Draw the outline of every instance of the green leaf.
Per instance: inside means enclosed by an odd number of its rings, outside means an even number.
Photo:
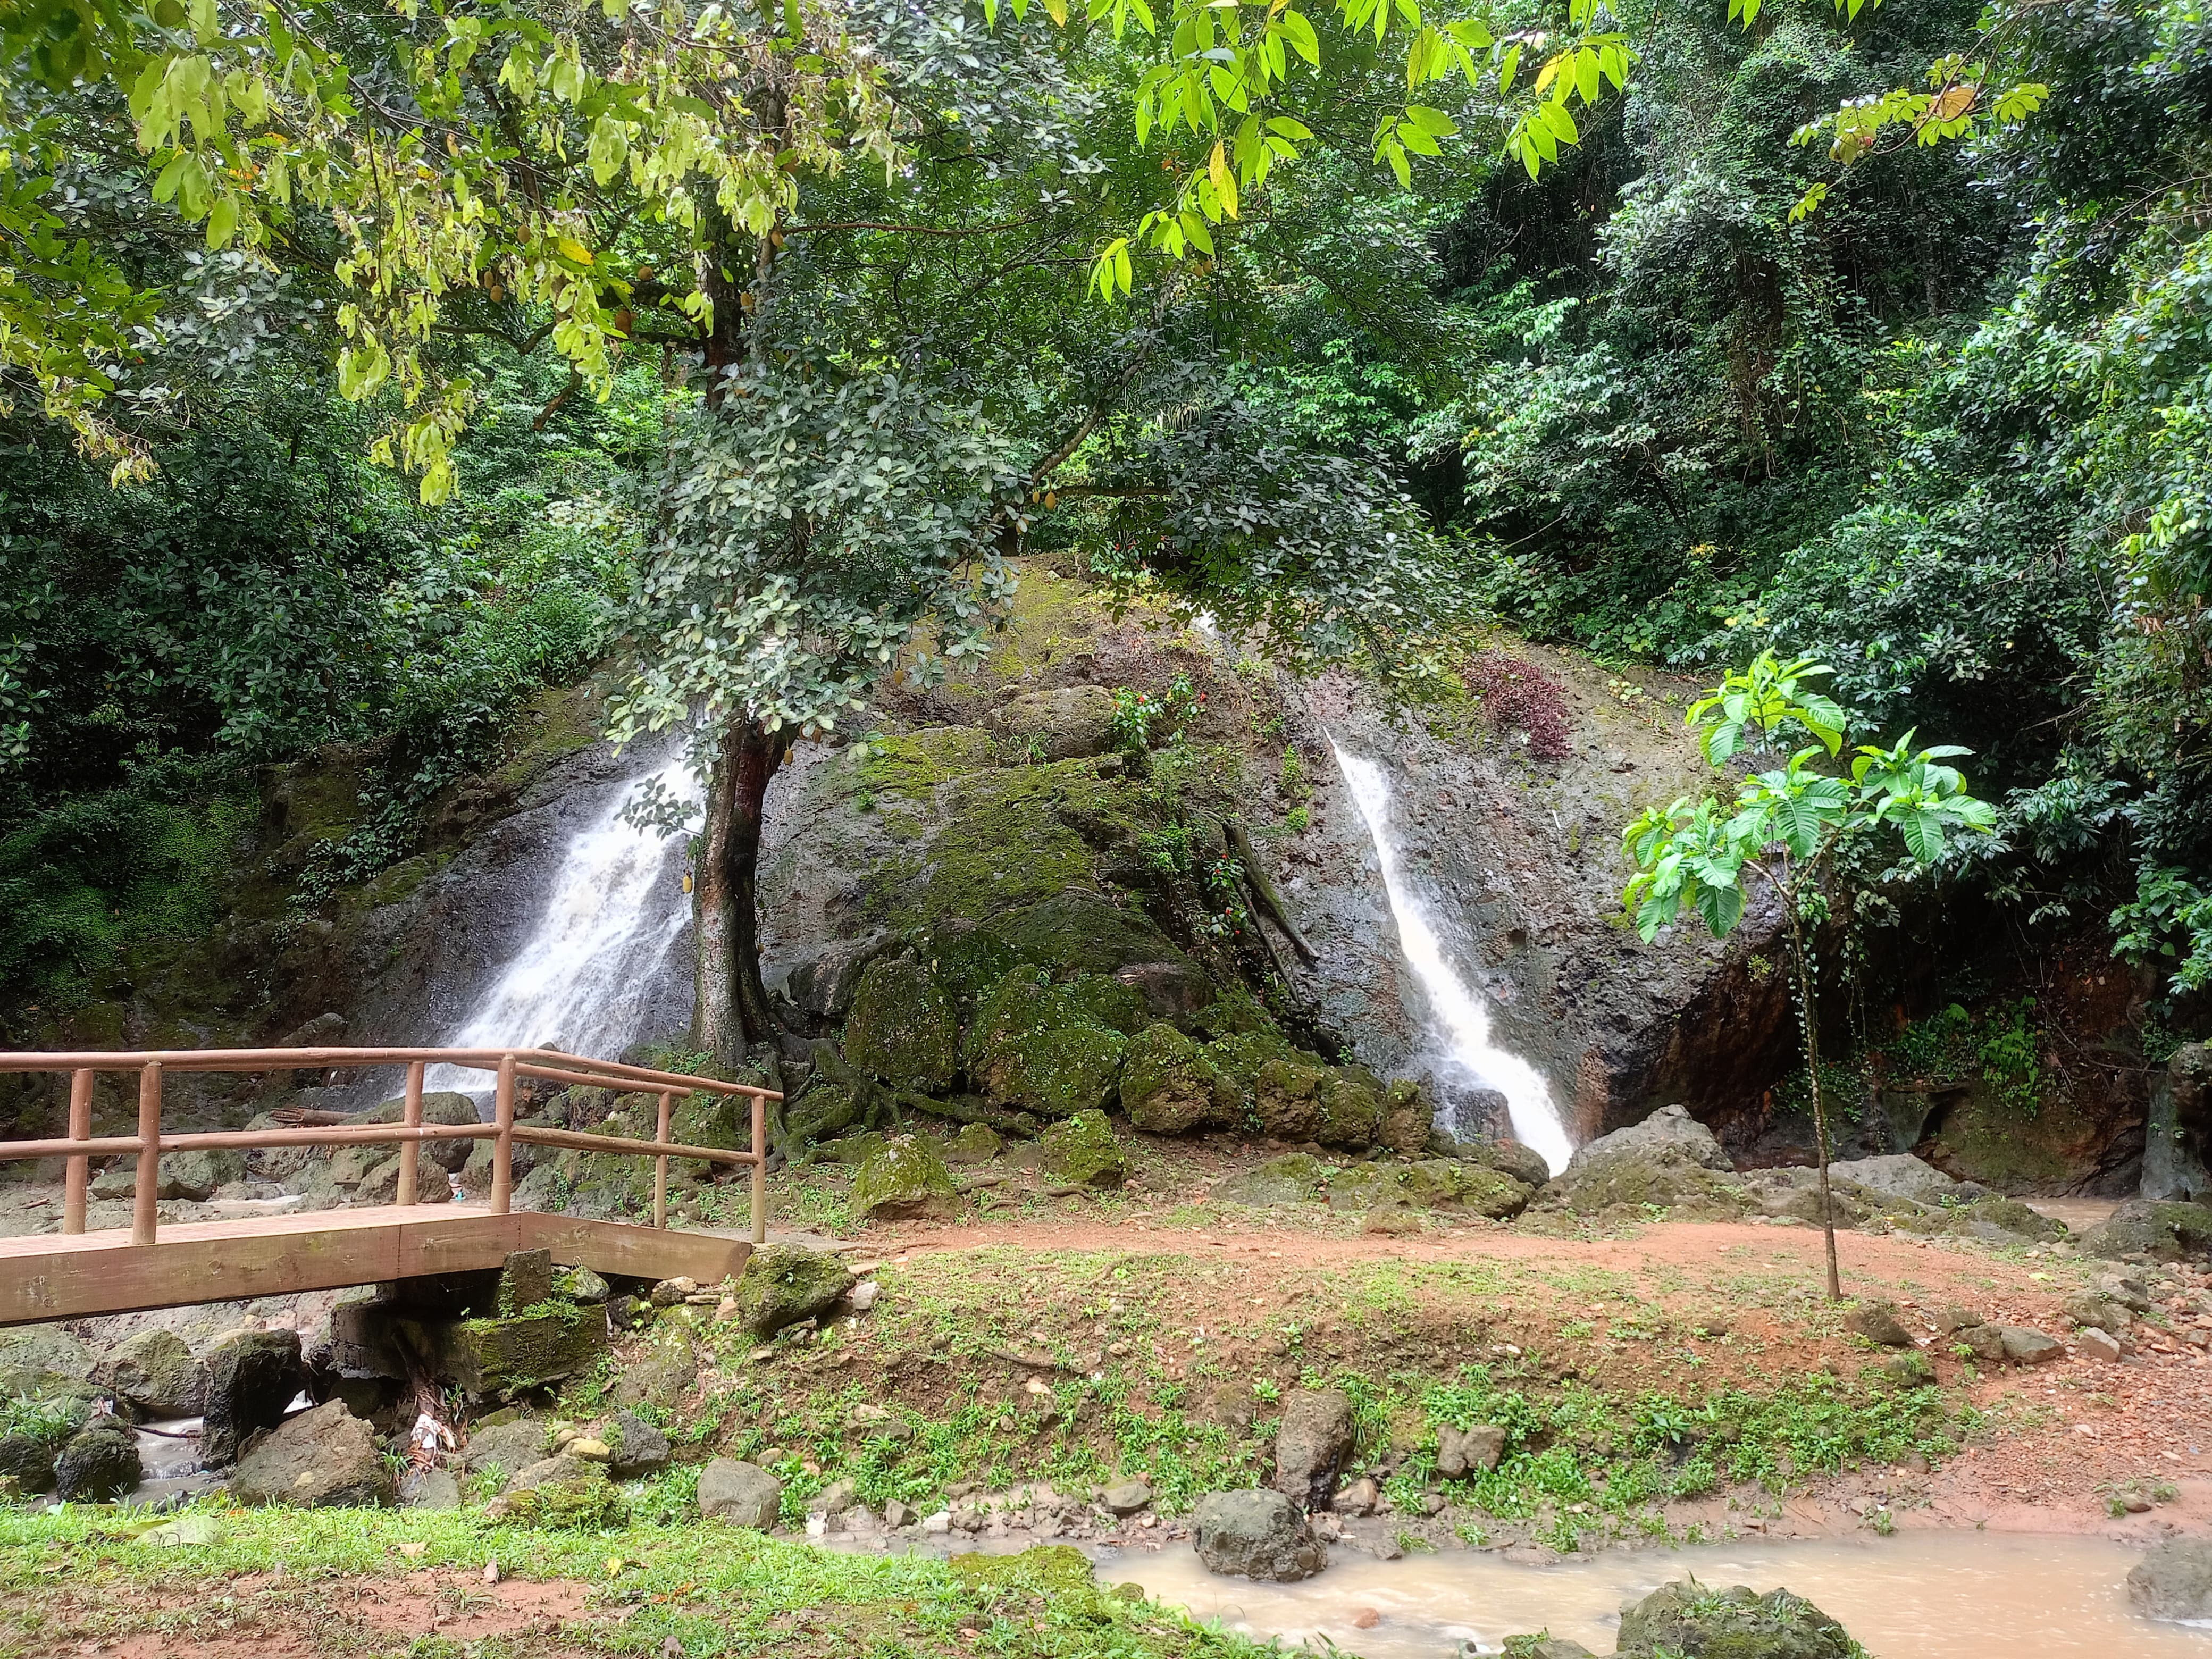
[[[1743,896],[1740,887],[1700,884],[1696,895],[1695,905],[1713,938],[1723,938],[1731,933],[1740,921],[1744,908]]]

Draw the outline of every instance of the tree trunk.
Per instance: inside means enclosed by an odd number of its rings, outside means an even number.
[[[760,973],[757,893],[757,870],[767,787],[788,749],[786,732],[767,732],[750,717],[738,717],[725,727],[708,784],[705,822],[696,884],[696,997],[695,1024],[700,1045],[725,1065],[741,1060],[747,1044],[770,1040],[781,1029],[769,1002]]]
[[[1825,1241],[1828,1299],[1841,1300],[1835,1227],[1828,1167],[1828,1137],[1820,1081],[1817,1027],[1818,1015],[1810,960],[1793,893],[1784,894],[1803,1025],[1804,1049],[1808,1061],[1815,1134],[1820,1197]]]

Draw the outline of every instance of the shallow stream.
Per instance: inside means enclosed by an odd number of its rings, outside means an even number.
[[[1451,1659],[1463,1650],[1496,1654],[1508,1635],[1544,1630],[1611,1655],[1621,1605],[1687,1574],[1711,1586],[1788,1587],[1835,1618],[1878,1659],[2211,1659],[2212,1630],[2154,1623],[2131,1613],[2124,1582],[2142,1548],[2090,1537],[1910,1531],[1890,1538],[1699,1547],[1658,1552],[1613,1552],[1553,1566],[1516,1565],[1489,1553],[1454,1552],[1384,1562],[1340,1549],[1324,1574],[1298,1585],[1259,1584],[1209,1575],[1188,1547],[1124,1553],[1099,1564],[1102,1580],[1136,1582],[1158,1600],[1261,1639],[1279,1636],[1289,1647],[1321,1636],[1362,1659]],[[1380,1616],[1362,1629],[1362,1613]]]

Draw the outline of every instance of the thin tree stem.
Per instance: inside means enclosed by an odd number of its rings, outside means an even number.
[[[1820,1208],[1825,1242],[1828,1298],[1832,1302],[1841,1300],[1835,1224],[1828,1164],[1828,1137],[1820,1073],[1816,1006],[1808,954],[1793,892],[1784,891],[1784,905],[1798,988],[1814,1122]]]

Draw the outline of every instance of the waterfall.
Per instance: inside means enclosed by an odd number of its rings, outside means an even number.
[[[475,1048],[552,1046],[591,1058],[614,1059],[647,1026],[661,966],[691,917],[681,888],[684,838],[628,824],[620,813],[636,787],[656,780],[669,793],[696,802],[700,790],[680,752],[652,770],[623,781],[599,816],[572,838],[547,883],[545,908],[535,925],[447,1046]],[[492,1085],[487,1073],[452,1066],[436,1066],[426,1076],[426,1087],[483,1096]]]
[[[1515,1137],[1540,1154],[1554,1174],[1563,1169],[1573,1150],[1543,1077],[1528,1063],[1493,1043],[1486,1006],[1458,975],[1449,960],[1420,900],[1407,885],[1389,822],[1391,793],[1389,780],[1379,765],[1344,750],[1331,739],[1337,763],[1372,840],[1403,956],[1426,993],[1438,1042],[1447,1064],[1505,1097]]]

